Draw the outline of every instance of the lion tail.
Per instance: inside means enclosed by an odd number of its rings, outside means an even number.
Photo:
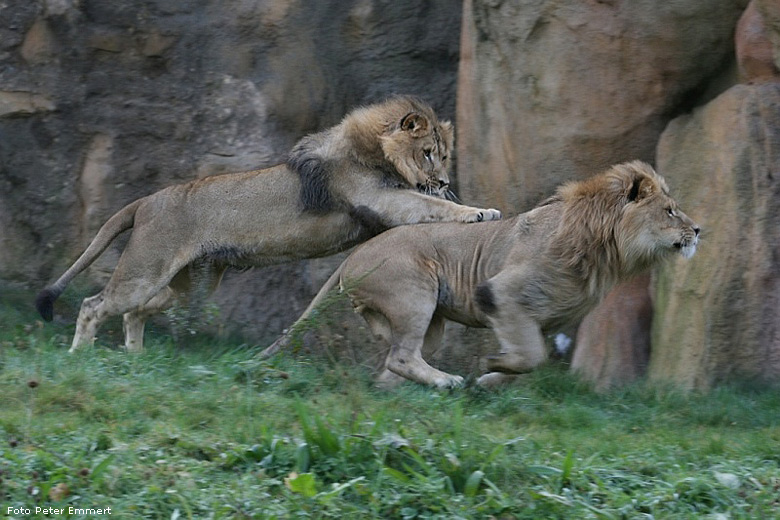
[[[55,301],[62,293],[70,281],[99,257],[112,241],[122,232],[133,227],[137,209],[143,199],[139,199],[127,205],[115,214],[101,227],[96,236],[81,255],[56,282],[48,286],[37,295],[35,302],[36,308],[45,321],[51,321],[53,317],[53,305]]]
[[[321,288],[309,305],[298,319],[278,338],[268,347],[258,355],[258,359],[266,359],[274,355],[289,345],[296,331],[302,327],[311,317],[325,299],[330,291],[339,284],[345,262],[342,262]]]

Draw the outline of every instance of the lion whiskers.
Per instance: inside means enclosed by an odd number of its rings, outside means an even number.
[[[459,204],[461,203],[460,199],[454,194],[455,193],[448,189],[444,191],[444,196],[446,199],[456,203]]]
[[[424,184],[418,184],[417,186],[419,191],[424,194],[427,195],[448,200],[456,203],[460,203],[460,201],[446,186],[442,186],[438,180],[431,179]]]

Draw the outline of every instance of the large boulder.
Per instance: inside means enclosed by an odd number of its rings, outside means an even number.
[[[299,0],[190,2],[31,0],[0,4],[0,210],[0,280],[24,282],[37,289],[63,271],[93,237],[100,224],[126,203],[170,184],[212,174],[271,166],[284,160],[289,149],[302,135],[333,125],[350,109],[398,93],[419,95],[430,102],[441,116],[453,120],[461,9],[446,0],[378,2],[362,0],[304,2]],[[271,339],[300,313],[334,264],[302,262],[228,276],[217,297],[224,318],[250,337]],[[79,282],[83,285],[102,283],[116,262],[121,240]]]
[[[770,40],[772,48],[772,58],[774,63],[775,69],[780,70],[780,3],[776,0],[751,0],[752,5],[759,14],[751,13],[745,23],[754,27],[758,26],[758,31],[760,40],[766,37]],[[750,34],[754,34],[751,30]]]
[[[725,90],[735,79],[733,32],[746,0],[674,0],[659,2],[652,0],[584,2],[578,0],[518,2],[487,0],[465,0],[464,7],[457,113],[460,190],[463,199],[476,204],[494,205],[511,214],[526,210],[564,181],[583,178],[617,162],[638,158],[653,163],[658,138],[669,120]],[[617,287],[578,331],[573,367],[600,387],[628,382],[646,373],[651,316],[647,277]]]
[[[741,17],[737,26],[735,37],[735,42],[738,70],[740,78],[743,82],[751,82],[769,80],[773,80],[780,76],[780,71],[774,61],[774,50],[772,42],[772,31],[767,22],[766,17],[759,6],[757,0],[752,0]]]
[[[516,2],[489,0],[465,0],[457,111],[459,178],[462,198],[476,204],[494,204],[508,212],[519,212],[549,193],[560,182],[589,175],[616,162],[632,159],[653,160],[657,139],[668,121],[714,93],[708,92],[716,78],[733,63],[733,36],[735,25],[746,4],[745,0],[672,0],[661,2],[650,0],[584,2],[580,0]]]
[[[780,83],[735,86],[705,106],[670,123],[659,143],[657,162],[682,195],[689,214],[703,226],[702,242],[696,256],[689,261],[675,261],[659,270],[655,286],[656,300],[652,339],[652,353],[649,372],[652,380],[669,381],[688,388],[705,389],[731,378],[777,381],[780,376]]]
[[[651,275],[643,274],[620,285],[617,289],[610,292],[602,303],[584,318],[577,332],[576,345],[571,362],[571,367],[586,380],[592,381],[597,390],[604,390],[633,382],[645,376],[651,352],[650,333],[653,311],[649,285]]]

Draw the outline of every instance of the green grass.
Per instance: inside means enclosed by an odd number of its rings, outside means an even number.
[[[73,326],[41,324],[16,302],[0,305],[0,506],[5,517],[8,507],[111,508],[111,518],[567,518],[779,518],[780,510],[780,391],[739,385],[720,388],[705,396],[640,385],[599,395],[555,364],[528,375],[519,386],[494,393],[471,387],[443,393],[408,383],[393,391],[376,391],[364,369],[323,359],[279,356],[267,362],[253,361],[253,349],[196,335],[191,345],[175,346],[164,336],[147,338],[147,352],[131,356],[100,343],[96,348],[68,356],[66,352]]]

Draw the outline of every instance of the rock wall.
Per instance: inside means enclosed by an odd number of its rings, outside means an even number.
[[[465,0],[458,91],[458,132],[459,178],[462,198],[476,204],[492,203],[508,212],[520,212],[550,193],[559,182],[586,177],[616,162],[632,159],[653,160],[658,137],[669,120],[725,89],[718,81],[733,67],[733,37],[735,25],[746,3],[741,0],[672,0],[661,2],[650,0],[619,1],[539,0],[522,2],[487,0]]]
[[[776,190],[776,181],[767,182],[766,172],[780,171],[773,157],[774,101],[763,93],[718,96],[739,81],[774,81],[780,62],[780,9],[775,1],[756,1],[745,11],[747,1],[721,0],[703,3],[692,0],[654,1],[552,1],[512,2],[488,0],[465,0],[458,89],[459,177],[462,198],[476,204],[496,205],[510,213],[522,212],[564,180],[582,178],[615,162],[638,158],[657,164],[685,209],[707,229],[726,218],[757,231],[780,226],[780,215],[768,201]],[[778,310],[775,277],[777,250],[766,246],[756,260],[716,258],[721,252],[713,250],[687,266],[679,261],[659,274],[657,301],[660,315],[653,316],[647,277],[620,286],[584,321],[578,333],[572,367],[602,388],[644,377],[649,365],[654,379],[670,379],[691,387],[703,387],[736,374],[776,375],[777,333]],[[751,301],[739,314],[749,324],[748,331],[737,332],[738,324],[727,323],[724,302],[734,293],[733,307]],[[740,106],[742,116],[700,119],[716,109],[707,102]],[[759,197],[736,195],[746,187],[761,185],[767,192]],[[748,167],[739,157],[758,156],[762,149],[766,156]],[[722,181],[709,182],[707,170],[726,172]],[[718,303],[701,303],[696,297],[709,290]],[[741,207],[720,206],[731,197],[743,197]],[[692,121],[675,117],[706,109]],[[735,283],[734,279],[747,272],[754,282]],[[729,356],[745,358],[743,363],[727,366]],[[672,119],[662,146],[658,149],[659,136]],[[721,201],[705,200],[704,193],[726,197]],[[694,271],[696,281],[708,287],[694,290]],[[701,252],[713,246],[705,239]],[[697,142],[697,131],[707,134]]]
[[[448,0],[379,2],[364,0],[291,0],[159,1],[32,0],[0,4],[0,280],[20,282],[35,290],[59,274],[79,254],[105,219],[128,202],[170,184],[212,174],[264,167],[283,161],[288,150],[301,135],[330,126],[356,105],[378,101],[394,93],[417,94],[430,102],[441,116],[453,119],[461,6]],[[319,286],[335,259],[312,264],[306,262],[229,275],[217,296],[225,321],[252,338],[272,338],[298,315]],[[103,281],[116,261],[121,240],[78,282],[83,286]]]
[[[651,378],[703,389],[734,376],[776,379],[780,370],[778,257],[780,210],[777,205],[780,47],[780,6],[773,0],[618,0],[494,0],[373,2],[369,0],[305,2],[301,0],[151,1],[33,0],[0,4],[0,282],[19,282],[35,290],[61,272],[78,254],[106,218],[129,201],[174,182],[278,163],[301,135],[335,124],[350,108],[398,92],[422,95],[445,117],[457,117],[459,196],[469,204],[499,207],[510,215],[526,210],[565,180],[583,178],[613,163],[636,158],[656,163],[685,209],[705,230],[700,252],[691,262],[675,261],[655,274],[618,288],[580,327],[572,365],[601,388],[630,381],[650,371]],[[230,274],[216,297],[224,326],[263,343],[291,323],[338,262],[339,257]],[[369,365],[379,361],[360,322],[342,304],[332,315],[318,343]],[[429,355],[440,367],[479,371],[480,355],[496,346],[491,333],[454,326],[447,329],[447,347]],[[121,240],[82,278],[81,287],[105,280],[121,249]],[[72,319],[75,309],[59,308]]]
[[[780,375],[780,198],[780,6],[774,1],[753,0],[740,18],[735,35],[736,59],[741,82],[706,105],[670,123],[661,138],[657,152],[658,165],[678,180],[690,204],[697,208],[699,220],[706,223],[701,252],[689,265],[675,262],[659,270],[656,282],[656,316],[652,331],[653,352],[649,376],[654,380],[674,383],[683,387],[705,390],[730,379],[777,383]]]
[[[777,381],[780,376],[780,82],[736,86],[691,114],[675,119],[662,135],[658,150],[658,166],[674,179],[686,196],[686,202],[696,208],[695,218],[705,223],[701,249],[690,262],[674,261],[659,270],[656,285],[656,314],[653,329],[650,375],[654,380],[671,381],[684,387],[705,389],[732,378]]]

